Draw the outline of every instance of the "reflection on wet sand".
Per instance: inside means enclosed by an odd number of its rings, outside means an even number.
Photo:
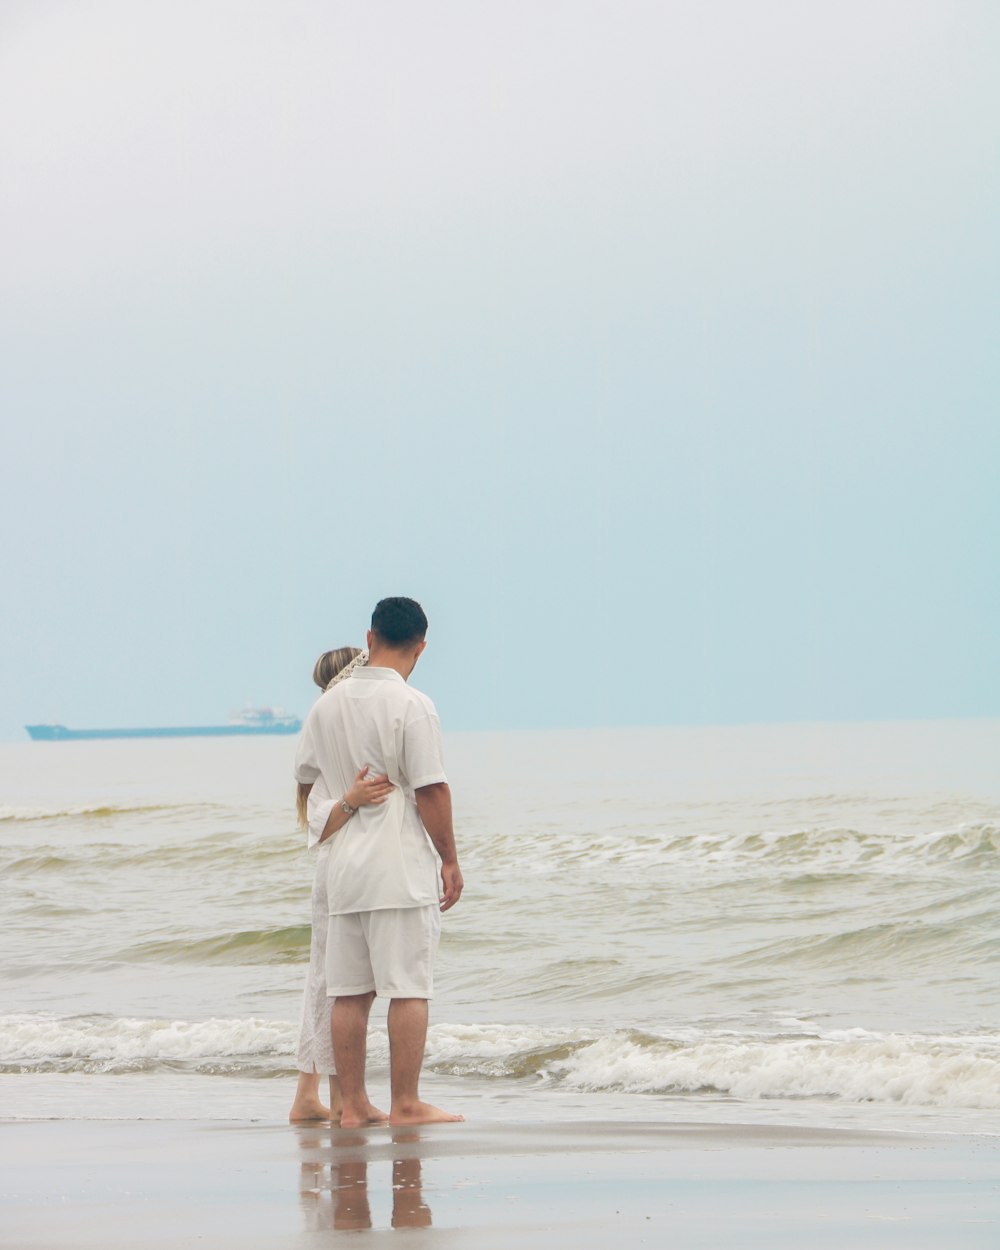
[[[394,1160],[392,1175],[393,1197],[392,1225],[393,1229],[404,1228],[430,1227],[432,1223],[432,1213],[422,1196],[422,1160],[418,1157]],[[419,1141],[419,1135],[411,1133],[394,1135],[394,1143]]]
[[[369,1152],[384,1156],[384,1142],[361,1134],[351,1135],[338,1131],[333,1135],[312,1130],[299,1132],[300,1148],[307,1157],[301,1162],[299,1187],[302,1206],[309,1231],[371,1229],[373,1225],[368,1184],[370,1162],[377,1172],[388,1160],[384,1158],[368,1159]],[[418,1157],[393,1158],[391,1166],[392,1228],[424,1228],[432,1225],[432,1213],[422,1193],[422,1160]],[[393,1131],[392,1145],[420,1142],[419,1134],[412,1129]]]

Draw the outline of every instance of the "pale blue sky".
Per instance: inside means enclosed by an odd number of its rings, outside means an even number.
[[[216,722],[249,697],[306,712],[317,652],[361,637],[375,599],[400,592],[421,599],[431,620],[430,646],[414,680],[435,697],[447,727],[478,728],[998,715],[1000,283],[1000,10],[993,2],[545,2],[104,2],[24,2],[0,9],[0,271],[4,272],[0,522],[3,526],[0,737],[21,737],[23,722],[58,719],[69,725]]]

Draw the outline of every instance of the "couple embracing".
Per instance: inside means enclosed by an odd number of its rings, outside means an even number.
[[[314,894],[314,926],[325,923],[325,995],[333,1011],[318,1010],[332,1036],[331,1102],[341,1101],[340,1122],[344,1128],[386,1122],[402,1125],[461,1120],[419,1099],[419,1086],[442,913],[459,901],[463,887],[453,833],[450,791],[443,767],[440,724],[432,701],[407,683],[426,644],[427,619],[419,604],[409,598],[388,598],[376,605],[367,638],[368,648],[335,674],[305,720],[294,769],[303,797],[307,793],[310,842],[325,848]],[[388,1018],[392,1105],[387,1116],[370,1102],[365,1081],[368,1016],[376,994],[390,999]],[[319,1024],[311,1073],[302,1070],[292,1120],[314,1118],[326,1111],[318,1102],[319,1061],[325,1047]],[[323,954],[323,934],[314,932],[313,957]],[[302,1029],[309,1029],[308,989]],[[324,899],[328,917],[315,914]]]

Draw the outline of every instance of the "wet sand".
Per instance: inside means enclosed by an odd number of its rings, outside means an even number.
[[[468,1124],[403,1131],[384,1128],[357,1132],[276,1124],[162,1121],[37,1121],[0,1124],[4,1244],[26,1250],[72,1250],[89,1247],[313,1248],[351,1229],[353,1246],[387,1245],[405,1227],[409,1250],[448,1246],[485,1250],[540,1247],[714,1247],[726,1244],[773,1249],[867,1247],[994,1249],[1000,1225],[1000,1138],[882,1134],[772,1127],[632,1123]]]

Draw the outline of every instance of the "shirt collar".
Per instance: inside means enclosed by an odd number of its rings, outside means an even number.
[[[359,666],[352,672],[350,680],[356,679],[369,680],[387,680],[400,682],[405,684],[401,675],[394,669],[386,667],[374,666]]]

